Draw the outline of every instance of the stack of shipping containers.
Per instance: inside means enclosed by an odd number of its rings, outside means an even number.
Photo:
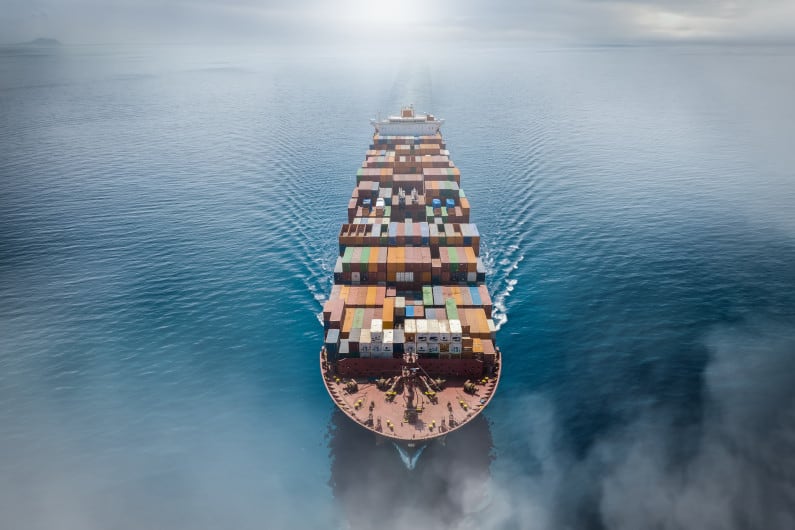
[[[401,359],[405,353],[416,353],[419,357],[444,361],[433,364],[438,370],[454,372],[455,363],[465,360],[493,363],[495,359],[494,341],[496,330],[492,315],[492,302],[485,284],[485,269],[480,258],[480,235],[476,226],[470,222],[470,204],[460,184],[460,172],[450,160],[441,133],[427,136],[384,136],[375,134],[362,166],[356,174],[356,183],[348,207],[348,216],[339,233],[339,253],[334,270],[334,286],[323,310],[326,352],[330,360],[343,367],[347,359],[367,360],[375,366],[383,359]]]

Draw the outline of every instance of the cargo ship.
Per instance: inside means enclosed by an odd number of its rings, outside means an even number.
[[[347,219],[339,231],[339,254],[335,263],[333,288],[323,307],[324,341],[319,355],[322,378],[332,400],[349,419],[376,434],[379,441],[392,440],[400,449],[421,448],[430,440],[443,439],[478,416],[494,397],[500,379],[501,353],[495,342],[496,329],[492,314],[492,301],[485,283],[486,270],[480,257],[480,232],[470,220],[470,203],[460,184],[460,172],[450,158],[440,130],[443,121],[430,114],[418,114],[412,106],[402,108],[399,115],[371,121],[375,131],[348,204]]]

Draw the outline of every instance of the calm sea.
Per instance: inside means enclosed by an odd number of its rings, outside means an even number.
[[[9,529],[490,528],[793,528],[795,521],[795,103],[795,48],[715,47],[543,49],[476,49],[400,55],[262,49],[141,47],[0,48],[0,527]],[[414,472],[406,470],[393,447],[380,445],[336,413],[320,381],[316,354],[323,334],[317,315],[330,288],[338,228],[372,131],[367,120],[410,102],[447,119],[443,131],[480,229],[490,288],[496,301],[505,369],[499,393],[483,418],[442,446],[428,447]]]

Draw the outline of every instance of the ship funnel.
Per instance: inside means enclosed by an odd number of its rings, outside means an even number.
[[[401,459],[408,470],[413,470],[416,466],[418,459],[426,447],[426,445],[421,445],[420,447],[412,449],[407,449],[394,442],[393,443],[399,454]]]

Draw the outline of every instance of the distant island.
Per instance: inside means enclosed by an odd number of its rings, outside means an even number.
[[[27,42],[19,43],[23,45],[34,46],[49,47],[53,47],[62,46],[61,42],[56,39],[52,38],[37,38]]]

